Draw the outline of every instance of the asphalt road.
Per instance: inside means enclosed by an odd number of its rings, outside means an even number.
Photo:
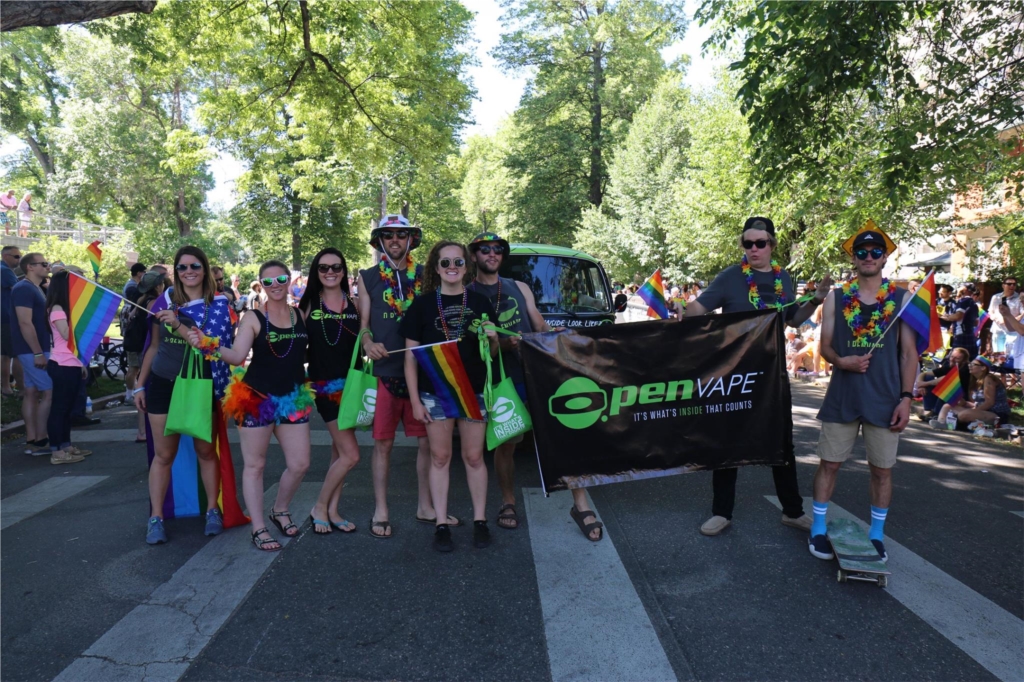
[[[1024,672],[1024,461],[1020,447],[975,441],[970,435],[935,432],[915,421],[901,441],[893,501],[886,527],[892,574],[888,590],[866,583],[836,583],[836,564],[811,557],[803,533],[781,525],[770,472],[757,466],[740,471],[734,525],[718,538],[702,537],[697,528],[710,514],[711,474],[703,473],[601,487],[588,491],[608,531],[602,543],[587,543],[569,518],[566,495],[540,496],[535,457],[523,451],[517,458],[520,529],[509,532],[494,525],[499,499],[493,477],[489,505],[494,546],[473,550],[470,527],[454,529],[456,552],[440,556],[430,548],[432,527],[415,522],[415,450],[398,446],[393,456],[391,512],[396,536],[383,542],[366,532],[373,505],[368,446],[345,487],[342,510],[360,529],[353,535],[313,536],[306,513],[328,466],[328,447],[314,444],[312,466],[293,508],[304,533],[276,555],[258,555],[243,528],[205,539],[199,518],[168,521],[169,544],[152,548],[143,543],[148,504],[144,447],[123,440],[134,422],[133,410],[119,407],[103,414],[104,424],[87,430],[95,454],[80,464],[61,466],[23,455],[17,441],[5,444],[0,459],[0,511],[3,517],[0,619],[3,680],[169,679],[204,680],[511,680],[722,679],[1023,680]],[[794,386],[795,433],[801,490],[809,499],[822,389]],[[869,520],[868,469],[861,453],[840,475],[831,513]],[[452,466],[451,513],[472,518],[463,466]],[[275,484],[284,462],[275,443],[268,460],[266,486]]]

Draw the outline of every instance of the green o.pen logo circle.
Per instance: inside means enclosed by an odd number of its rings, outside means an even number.
[[[271,331],[267,333],[267,338],[270,343],[275,343],[279,340],[279,336],[277,332]]]
[[[549,414],[557,419],[563,426],[573,429],[586,429],[598,421],[607,406],[607,393],[588,377],[575,377],[562,383],[556,391],[549,399]]]

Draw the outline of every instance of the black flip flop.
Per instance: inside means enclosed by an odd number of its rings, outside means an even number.
[[[386,521],[374,521],[371,519],[370,525],[371,529],[370,533],[371,537],[378,539],[391,539],[393,536],[393,530],[391,535],[385,534],[377,534],[373,532],[373,528],[379,528],[384,532],[391,528],[390,523]]]

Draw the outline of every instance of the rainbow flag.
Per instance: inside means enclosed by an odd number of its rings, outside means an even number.
[[[932,271],[901,311],[902,318],[916,333],[917,353],[921,354],[941,348],[943,344],[936,304],[938,300],[934,278],[934,271]]]
[[[70,312],[68,316],[70,331],[68,342],[69,350],[75,353],[84,364],[88,364],[107,331],[116,314],[121,301],[120,296],[70,271],[69,298]]]
[[[86,249],[94,275],[98,278],[100,269],[100,265],[102,258],[102,251],[99,246],[101,242],[97,240],[91,243]]]
[[[441,403],[446,418],[467,418],[477,420],[483,419],[475,393],[471,385],[455,341],[417,347],[410,349],[416,359],[433,384],[434,391]]]
[[[963,388],[960,379],[958,367],[953,366],[947,374],[932,389],[933,394],[948,404],[955,405],[963,395]]]
[[[648,305],[648,309],[647,313],[649,317],[655,317],[661,319],[667,319],[671,316],[666,303],[664,288],[659,268],[637,291],[637,295]]]
[[[198,460],[192,436],[181,436],[177,453],[171,468],[171,478],[166,492],[162,511],[165,519],[199,516],[206,515],[207,499],[198,464]],[[218,462],[220,485],[218,505],[222,511],[225,529],[247,524],[250,520],[242,511],[237,495],[237,486],[228,438],[227,425],[218,401],[214,400],[213,424],[215,431],[214,444]],[[150,466],[155,455],[152,430],[147,416],[147,452]]]
[[[975,336],[980,337],[981,332],[986,323],[990,320],[990,313],[983,308],[982,306],[978,306],[980,317],[977,325],[975,331]]]

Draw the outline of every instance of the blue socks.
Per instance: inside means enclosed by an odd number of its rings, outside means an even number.
[[[813,520],[810,532],[811,538],[820,535],[825,535],[827,531],[826,520],[826,515],[829,502],[823,502],[813,501]]]
[[[884,534],[884,526],[888,509],[871,506],[871,525],[869,533],[869,539],[882,541]]]

